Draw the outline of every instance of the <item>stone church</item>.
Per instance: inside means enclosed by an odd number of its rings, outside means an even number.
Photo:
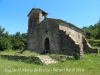
[[[91,48],[91,47],[84,37],[84,34],[82,30],[74,25],[68,22],[64,21],[60,19],[51,18],[47,18],[48,13],[39,8],[31,8],[33,9],[29,12],[28,17],[29,17],[28,22],[28,31],[27,48],[28,50],[33,51],[35,52],[44,54],[44,53],[61,54],[74,55],[72,54],[78,53],[80,58],[82,57],[84,52],[89,53],[98,53],[98,49],[95,49]]]

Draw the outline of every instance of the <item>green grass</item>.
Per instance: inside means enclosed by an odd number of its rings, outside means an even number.
[[[10,60],[0,57],[0,75],[100,75],[100,47],[98,47],[99,49],[99,54],[84,54],[84,58],[81,60],[71,60],[61,59],[63,60],[55,64],[46,65],[42,64],[37,64],[33,62],[29,63],[27,62],[23,62],[19,60],[19,61],[14,60]],[[4,54],[19,55],[31,56],[35,56],[39,55],[39,54],[32,52],[27,51],[27,50],[22,53],[23,54],[17,53],[21,51],[16,50],[18,51],[7,50],[5,51],[1,51],[0,54]],[[96,47],[96,45],[92,46],[95,47]]]
[[[10,50],[6,50],[4,51],[0,51],[0,54],[3,54],[14,55],[16,51]]]
[[[54,64],[46,65],[39,65],[32,63],[29,64],[29,63],[18,61],[11,60],[5,59],[0,57],[0,75],[100,75],[100,54],[85,54],[84,57],[84,59],[80,60],[67,60],[62,62],[62,61],[58,63]]]

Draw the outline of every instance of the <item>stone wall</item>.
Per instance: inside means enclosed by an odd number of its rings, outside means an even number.
[[[62,30],[74,40],[76,44],[80,44],[78,45],[82,46],[82,36],[83,36],[81,32],[79,31],[81,30],[78,30],[72,26],[67,25],[69,24],[60,23],[59,28],[61,30]]]
[[[35,25],[30,22],[31,21],[29,17],[28,31],[28,36],[27,49],[31,51],[35,51],[34,50],[38,52],[38,41],[37,43],[38,39],[37,36],[38,38],[38,29],[39,29],[38,25]]]
[[[76,53],[80,54],[78,53],[80,53],[80,48],[78,44],[75,44],[75,40],[74,42],[73,39],[72,40],[70,36],[66,34],[67,33],[62,30],[59,30],[60,34],[60,49],[62,54],[65,54],[72,55]]]
[[[82,40],[83,38],[83,49],[85,53],[99,53],[99,50],[96,48],[92,48],[85,38],[83,36]]]
[[[75,48],[76,48],[76,51],[78,51],[79,55],[80,53],[80,58],[84,57],[83,56],[83,40],[82,39],[83,35],[82,34],[84,33],[80,32],[82,31],[77,28],[73,26],[66,23],[61,23],[63,22],[59,23],[59,29],[64,32],[64,35],[69,36],[69,39],[70,37],[71,41],[69,41],[69,43],[74,46],[71,46],[72,50],[74,51],[72,51],[74,54],[75,50],[74,52]],[[72,40],[73,42],[75,43],[71,43]],[[66,41],[68,40],[67,38]],[[78,46],[79,48],[76,47]],[[77,46],[75,46],[76,44]],[[69,47],[70,47],[70,46],[69,45]],[[73,49],[74,48],[74,50]],[[77,49],[78,49],[78,50],[77,50]]]
[[[50,46],[50,52],[53,53],[59,53],[59,29],[57,23],[53,20],[47,19],[43,21],[39,26],[39,32],[40,30],[39,35],[40,43],[39,44],[40,48],[39,48],[41,53],[42,52],[44,51],[42,50],[45,50],[44,46],[45,48],[44,43],[46,38],[49,38]]]
[[[13,55],[6,55],[2,54],[4,55],[0,54],[1,57],[6,58],[10,60],[18,60],[25,61],[30,59],[35,60],[39,60],[39,58],[35,56],[25,56]]]

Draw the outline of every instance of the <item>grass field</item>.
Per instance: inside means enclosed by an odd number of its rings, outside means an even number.
[[[65,60],[55,64],[45,65],[38,65],[33,63],[29,63],[23,62],[19,60],[20,61],[10,60],[0,57],[0,75],[100,75],[100,53],[98,54],[86,54],[84,55],[84,59],[80,60]]]

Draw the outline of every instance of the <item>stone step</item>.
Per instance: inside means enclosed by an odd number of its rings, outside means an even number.
[[[50,64],[56,63],[58,62],[54,60],[49,56],[37,56],[42,62],[43,63],[47,65]]]

